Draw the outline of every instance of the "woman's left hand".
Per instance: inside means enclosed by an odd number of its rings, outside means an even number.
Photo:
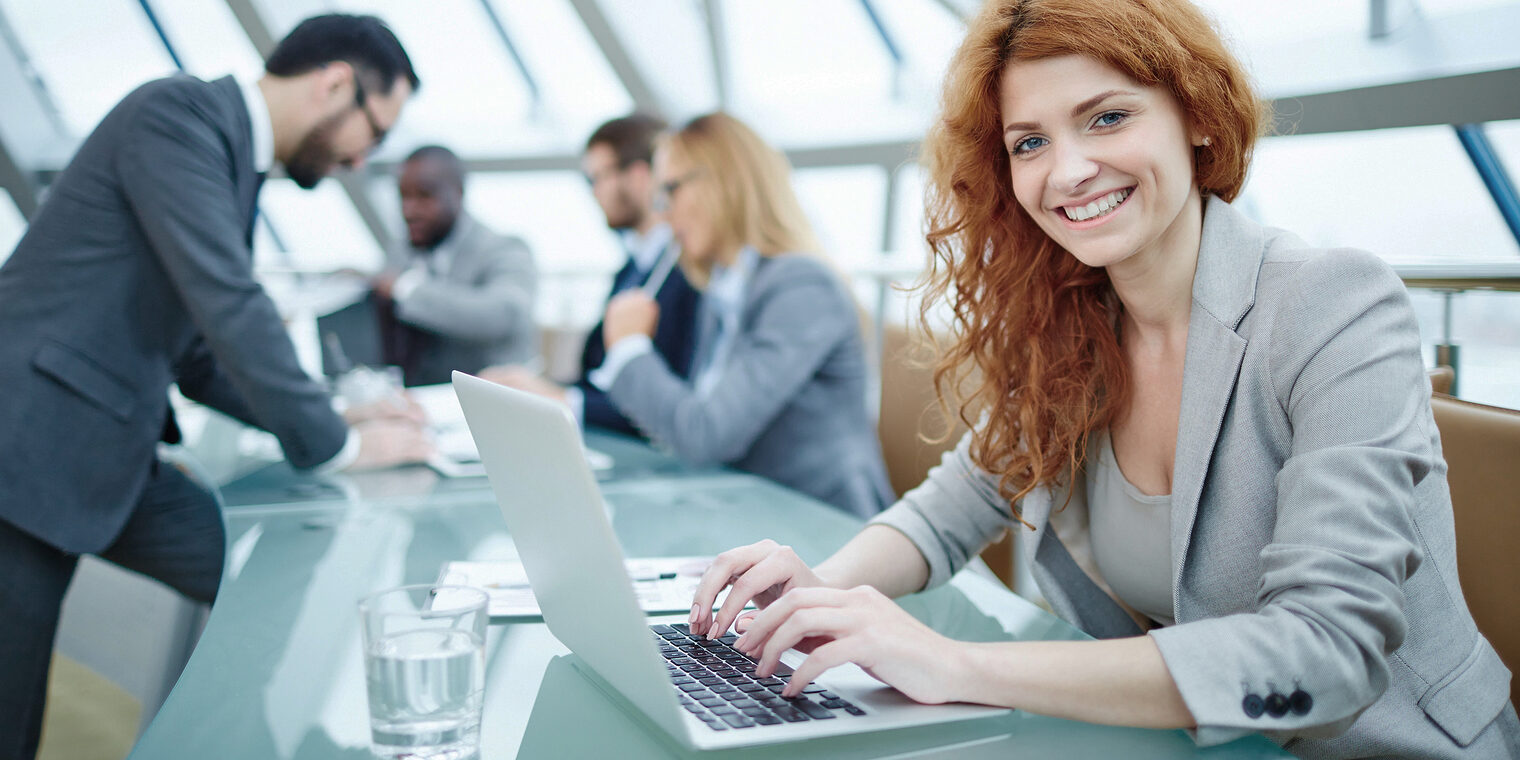
[[[782,697],[797,696],[807,684],[832,667],[851,662],[918,702],[928,704],[957,701],[956,687],[975,675],[966,671],[963,643],[946,638],[924,625],[875,588],[863,586],[845,590],[822,587],[795,588],[755,615],[733,646],[757,661],[756,676],[773,674],[782,653],[794,646],[810,654],[798,667]]]
[[[623,292],[613,298],[609,303],[603,320],[603,334],[605,346],[609,349],[620,340],[634,334],[641,334],[653,337],[658,323],[659,313],[659,306],[649,295],[638,289]]]

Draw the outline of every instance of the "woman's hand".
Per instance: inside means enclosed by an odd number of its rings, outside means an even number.
[[[706,634],[710,639],[720,636],[733,624],[745,606],[752,601],[763,610],[791,589],[825,585],[824,581],[796,555],[792,548],[768,539],[757,543],[727,551],[717,556],[702,577],[694,596],[694,602],[688,622],[693,634]],[[732,589],[715,616],[712,610],[718,594],[731,585]]]
[[[622,339],[635,334],[641,334],[653,337],[658,323],[659,313],[658,304],[647,294],[638,288],[618,294],[609,302],[603,321],[603,334],[605,347],[609,349]]]
[[[783,652],[795,647],[811,653],[796,669],[782,696],[796,697],[806,685],[832,667],[853,662],[872,676],[921,703],[935,704],[959,700],[955,690],[978,676],[966,666],[966,647],[928,628],[875,588],[862,586],[846,590],[818,587],[798,587],[785,593],[754,616],[733,647],[756,660],[755,677],[772,676]]]

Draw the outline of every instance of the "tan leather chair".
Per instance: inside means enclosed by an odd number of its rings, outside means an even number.
[[[898,497],[919,485],[932,467],[938,464],[943,452],[953,448],[967,430],[958,420],[946,436],[946,424],[940,413],[933,384],[932,348],[918,331],[898,326],[887,326],[884,331],[882,348],[881,399],[878,429],[890,482]],[[989,547],[980,555],[997,576],[1011,589],[1014,575],[1014,542],[1007,535]]]
[[[1475,622],[1516,677],[1512,682],[1512,698],[1520,702],[1520,563],[1520,411],[1463,401],[1437,393],[1432,399],[1433,414],[1440,432],[1454,511],[1458,570],[1464,595]]]
[[[1449,366],[1441,365],[1429,369],[1427,373],[1431,383],[1433,393],[1442,394],[1449,394],[1455,378],[1455,370]]]

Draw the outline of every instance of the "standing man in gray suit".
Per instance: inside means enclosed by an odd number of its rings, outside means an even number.
[[[419,81],[406,54],[388,27],[373,17],[330,15],[306,20],[276,47],[257,83],[175,76],[141,85],[107,114],[60,176],[0,276],[0,503],[0,758],[31,758],[38,744],[51,650],[61,601],[81,554],[89,553],[156,578],[196,601],[211,601],[219,585],[226,541],[221,516],[213,496],[156,457],[157,444],[180,440],[167,392],[175,384],[185,396],[275,434],[291,464],[302,469],[382,466],[426,456],[421,432],[409,420],[376,418],[350,424],[334,410],[329,395],[303,372],[275,307],[253,275],[251,243],[257,196],[265,174],[277,159],[295,183],[309,189],[337,166],[358,167],[396,121]]]
[[[538,356],[538,333],[533,317],[537,274],[531,250],[520,238],[498,234],[478,221],[463,209],[464,173],[459,157],[444,147],[433,145],[416,149],[403,164],[398,184],[409,243],[390,252],[388,268],[374,283],[384,362],[402,367],[406,386],[449,382],[452,370],[474,373],[491,364],[533,364]]]

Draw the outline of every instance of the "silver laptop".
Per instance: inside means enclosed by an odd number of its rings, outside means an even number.
[[[754,745],[1004,715],[1008,710],[974,705],[920,705],[849,664],[829,671],[798,700],[780,699],[780,684],[805,655],[794,650],[784,654],[778,676],[755,679],[753,662],[721,641],[690,639],[681,624],[646,617],[638,605],[620,547],[606,516],[596,481],[583,455],[579,429],[567,409],[561,405],[455,371],[452,382],[549,630],[591,670],[592,679],[689,747],[700,749]]]

